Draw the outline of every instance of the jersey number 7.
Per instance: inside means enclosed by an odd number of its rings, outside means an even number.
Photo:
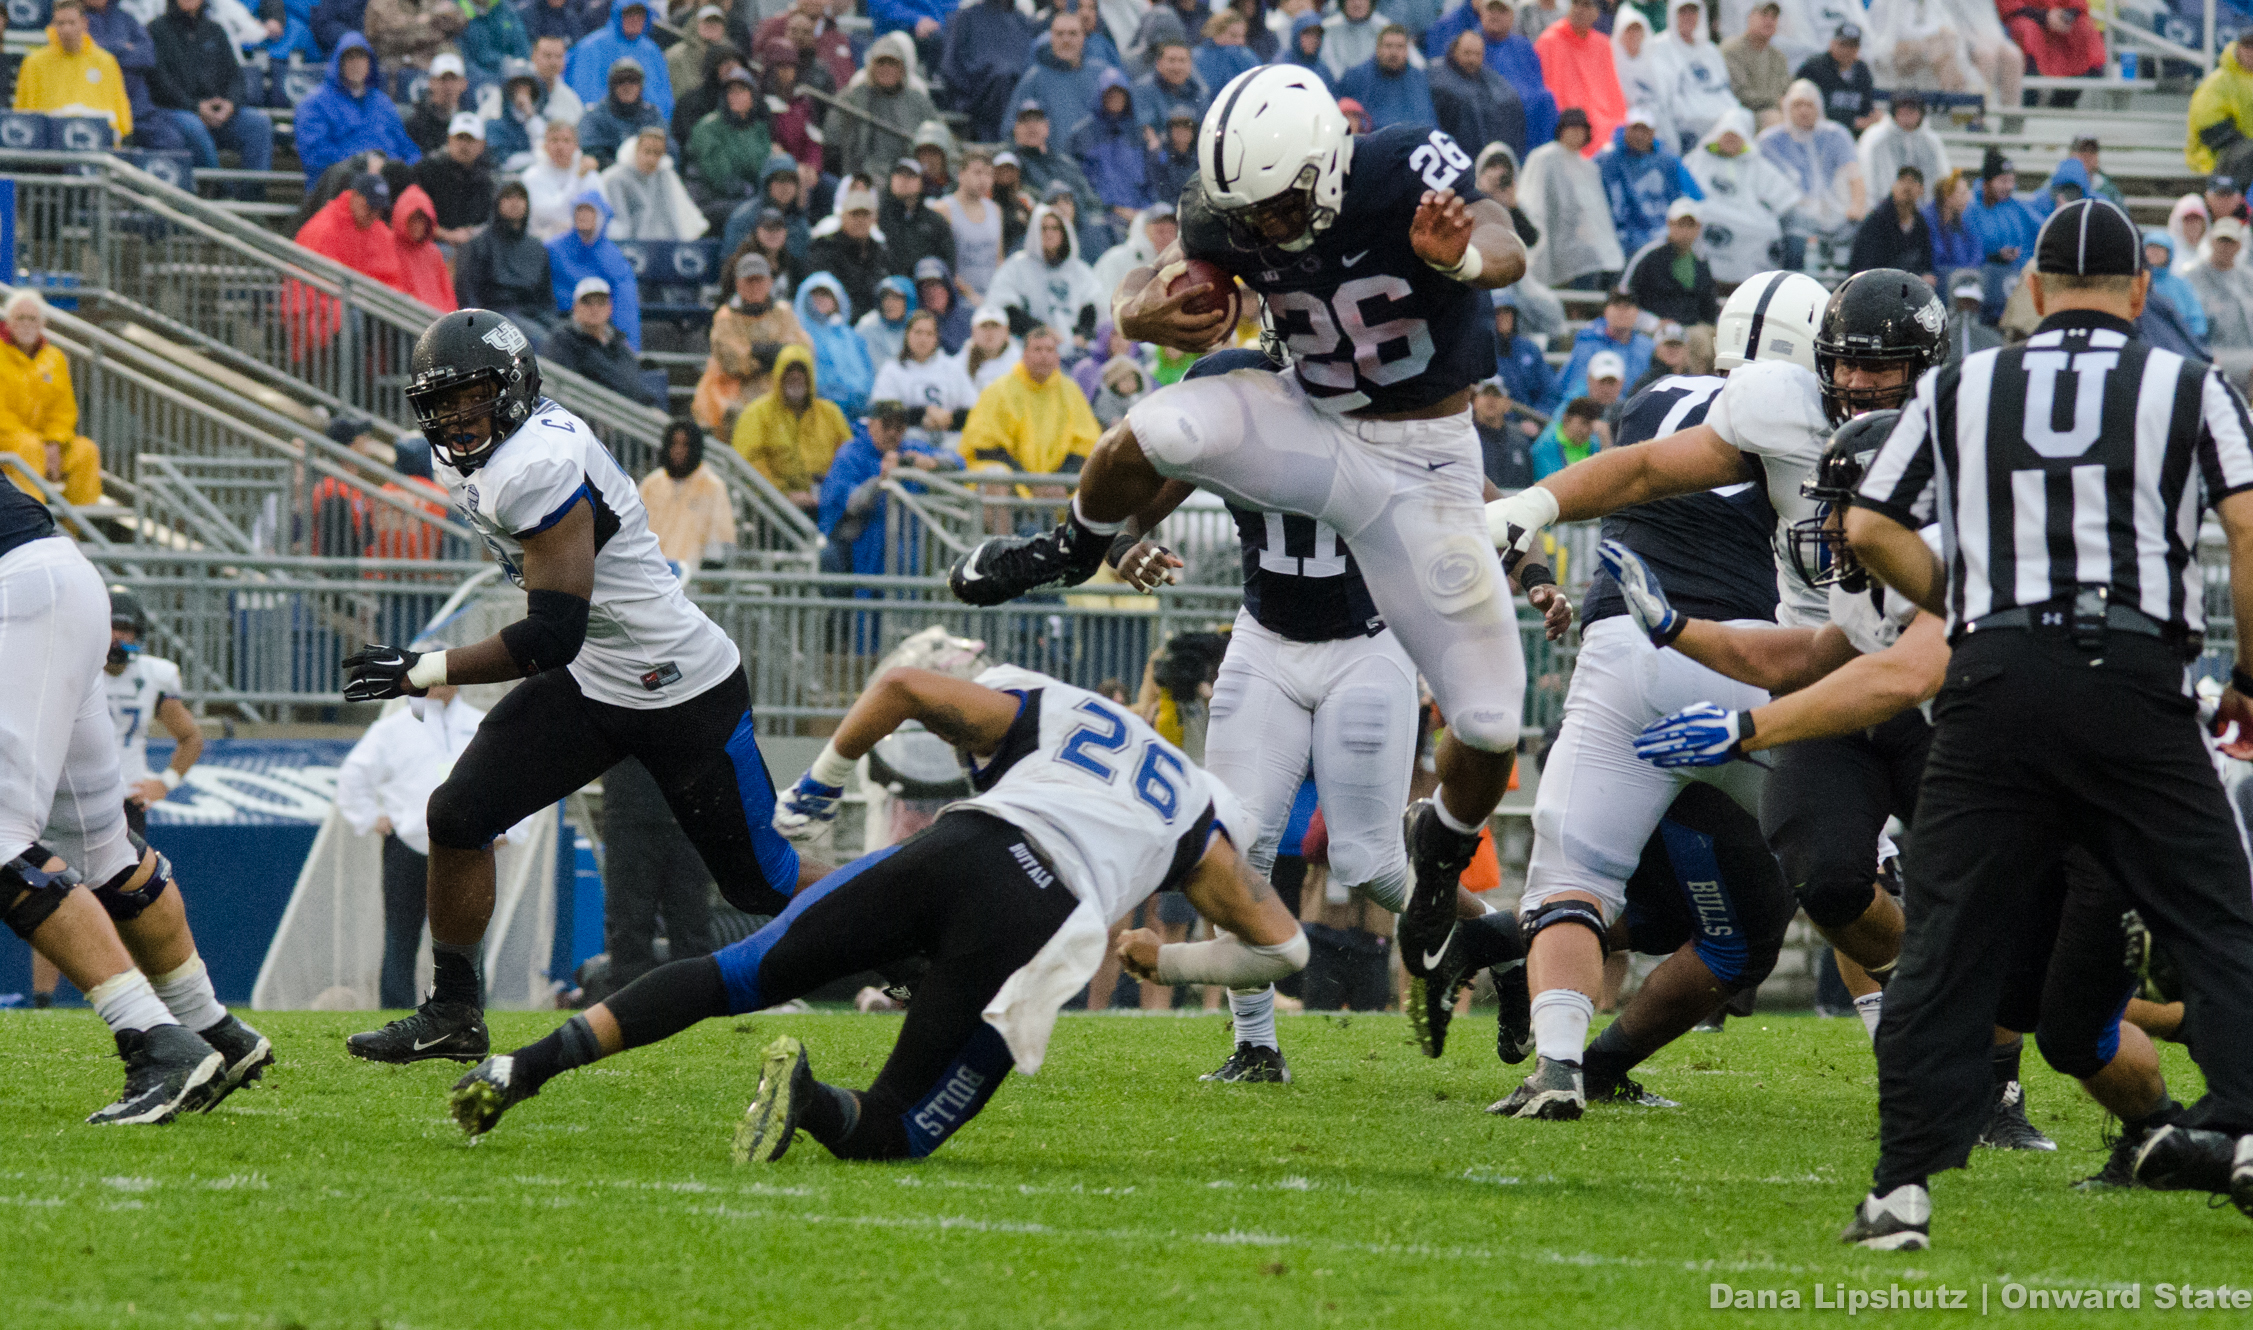
[[[1075,709],[1092,717],[1066,734],[1055,759],[1093,775],[1108,784],[1116,781],[1117,770],[1096,753],[1120,753],[1129,747],[1129,726],[1123,717],[1092,699],[1081,702]],[[1185,773],[1183,762],[1154,739],[1145,741],[1133,781],[1133,793],[1170,825],[1179,811],[1180,800],[1177,782]]]

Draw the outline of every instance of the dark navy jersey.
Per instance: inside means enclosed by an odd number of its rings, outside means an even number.
[[[23,544],[55,534],[57,529],[51,514],[42,502],[22,492],[6,479],[0,479],[0,556]]]
[[[1673,606],[1693,618],[1774,620],[1779,596],[1771,541],[1776,519],[1763,484],[1748,481],[1700,493],[1667,498],[1625,508],[1602,519],[1602,536],[1620,541],[1651,565]],[[1700,424],[1725,381],[1716,377],[1668,376],[1637,395],[1622,410],[1615,446],[1631,446]],[[1582,611],[1583,625],[1626,613],[1623,597],[1610,574],[1598,570]]]
[[[1473,184],[1472,158],[1446,134],[1428,125],[1399,124],[1356,138],[1339,217],[1305,251],[1237,250],[1206,207],[1185,207],[1181,239],[1185,254],[1219,263],[1266,299],[1274,329],[1293,355],[1295,372],[1310,397],[1332,410],[1394,414],[1428,407],[1493,374],[1496,355],[1490,294],[1437,272],[1414,253],[1408,236],[1424,191],[1448,188],[1468,203],[1484,197]]]
[[[1335,531],[1313,518],[1276,512],[1264,512],[1229,504],[1241,540],[1244,576],[1243,606],[1259,624],[1287,639],[1300,642],[1320,642],[1373,635],[1384,627],[1352,555]]]

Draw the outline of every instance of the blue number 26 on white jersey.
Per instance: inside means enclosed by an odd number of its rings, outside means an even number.
[[[1080,702],[1075,710],[1091,717],[1068,733],[1056,752],[1055,760],[1075,767],[1108,783],[1115,783],[1119,769],[1102,755],[1123,753],[1130,746],[1129,727],[1124,717],[1105,705],[1089,698]],[[1135,796],[1171,824],[1181,809],[1179,783],[1184,773],[1184,763],[1154,738],[1143,741],[1141,758],[1135,768],[1132,788]]]

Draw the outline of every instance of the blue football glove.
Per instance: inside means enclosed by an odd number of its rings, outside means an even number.
[[[1654,645],[1663,649],[1671,644],[1687,625],[1688,618],[1671,606],[1656,574],[1638,555],[1617,540],[1604,540],[1599,547],[1599,564],[1615,579],[1631,616],[1638,627]]]
[[[1751,712],[1726,710],[1708,702],[1697,702],[1646,726],[1634,741],[1635,755],[1662,768],[1708,766],[1717,766],[1745,756],[1741,744],[1755,732]]]
[[[812,838],[835,819],[839,800],[843,793],[842,787],[821,784],[809,773],[800,777],[796,783],[779,798],[772,820],[775,831],[794,841]]]

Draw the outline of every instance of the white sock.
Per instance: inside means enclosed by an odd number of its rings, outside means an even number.
[[[1256,990],[1229,989],[1228,997],[1234,1024],[1236,1041],[1279,1050],[1274,1013],[1276,990],[1272,984]]]
[[[1594,1010],[1592,999],[1574,989],[1549,989],[1532,996],[1530,1011],[1537,1051],[1541,1057],[1576,1064],[1580,1062]]]
[[[1883,992],[1880,990],[1854,999],[1854,1004],[1869,1036],[1874,1040],[1880,1021],[1882,1012]]]
[[[1481,830],[1478,824],[1465,824],[1456,819],[1449,811],[1444,796],[1444,787],[1434,790],[1431,801],[1440,823],[1459,835],[1476,835]]]
[[[227,1017],[227,1010],[218,1001],[206,967],[199,954],[192,954],[188,961],[173,971],[152,978],[151,984],[156,994],[179,1022],[191,1030],[199,1032],[209,1029]]]
[[[1115,535],[1125,527],[1125,520],[1105,523],[1092,521],[1085,515],[1080,496],[1076,493],[1071,501],[1071,512],[1075,520],[1090,531],[1099,535]]]
[[[146,977],[136,968],[129,969],[97,985],[85,995],[112,1032],[141,1031],[167,1024],[179,1023],[160,1000]]]

